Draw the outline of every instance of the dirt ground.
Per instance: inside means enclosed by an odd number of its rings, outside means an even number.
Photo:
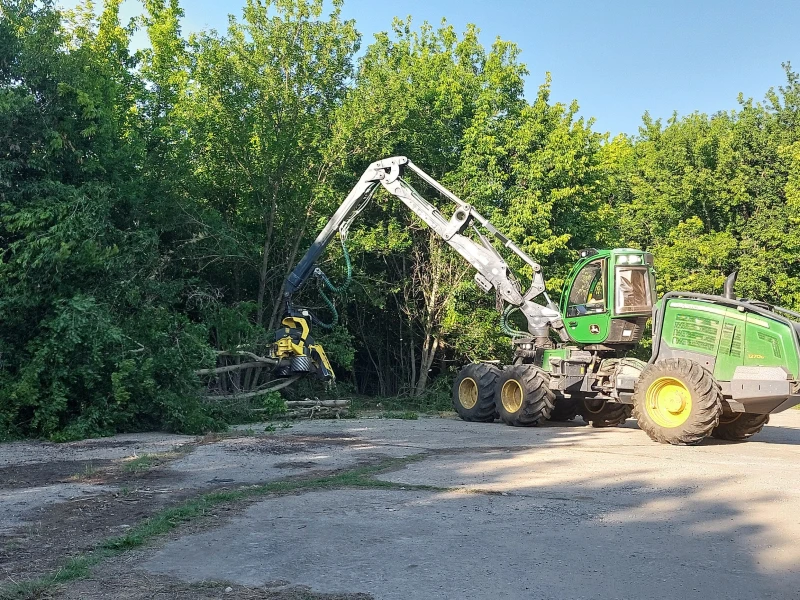
[[[575,422],[527,429],[432,418],[414,421],[377,419],[302,422],[274,433],[249,425],[224,436],[197,438],[159,434],[131,435],[66,444],[22,443],[0,444],[0,583],[7,597],[12,585],[57,572],[70,557],[90,556],[101,541],[125,534],[151,516],[211,491],[252,489],[254,485],[288,481],[301,483],[290,491],[269,491],[217,506],[207,514],[93,567],[88,577],[46,588],[26,597],[77,599],[226,598],[289,600],[309,599],[518,598],[799,598],[800,529],[800,410],[778,414],[759,436],[744,444],[710,441],[695,449],[656,445],[631,422],[621,428],[594,431]],[[392,465],[357,482],[304,488],[303,483],[371,465]]]

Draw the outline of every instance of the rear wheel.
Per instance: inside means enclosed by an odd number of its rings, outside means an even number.
[[[579,413],[579,400],[571,398],[558,398],[555,403],[555,405],[551,412],[549,419],[551,421],[564,422],[573,420]]]
[[[720,416],[719,425],[712,431],[712,436],[718,439],[739,441],[747,439],[760,432],[769,421],[769,415],[742,413],[732,413],[734,414]]]
[[[555,403],[555,396],[549,388],[549,375],[534,365],[518,365],[505,369],[500,375],[495,386],[495,405],[501,420],[507,424],[515,426],[531,426],[549,418]]]
[[[622,426],[631,415],[632,411],[632,406],[625,404],[608,402],[604,400],[585,398],[580,405],[580,413],[583,419],[593,427],[598,428]]]
[[[646,367],[635,386],[634,395],[634,415],[638,421],[639,428],[646,432],[653,440],[676,445],[694,445],[699,443],[717,427],[722,413],[721,390],[713,375],[698,364],[688,359],[676,358],[660,361]]]
[[[460,371],[453,384],[453,404],[456,411],[463,420],[477,422],[492,422],[496,417],[496,412],[494,399],[495,383],[501,372],[496,366],[482,363],[468,365]]]

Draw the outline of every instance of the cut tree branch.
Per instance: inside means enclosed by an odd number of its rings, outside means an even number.
[[[248,362],[235,365],[230,365],[222,367],[196,370],[194,374],[201,375],[214,375],[256,367],[263,366],[264,362],[262,360],[257,362]],[[275,361],[271,361],[270,364],[274,364]]]
[[[301,377],[297,375],[284,380],[279,384],[257,391],[240,394],[234,394],[214,396],[206,396],[202,399],[206,401],[216,401],[239,400],[243,400],[252,398],[267,394],[271,392],[278,391],[289,386]]]

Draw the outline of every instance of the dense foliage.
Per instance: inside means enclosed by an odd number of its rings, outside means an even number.
[[[644,246],[656,254],[660,288],[719,293],[726,273],[740,268],[739,294],[800,309],[800,238],[796,232],[800,203],[800,78],[786,65],[786,82],[759,102],[740,98],[738,111],[654,121],[646,114],[638,134],[610,139],[570,107],[550,101],[549,75],[535,93],[524,94],[525,71],[514,44],[499,40],[484,48],[474,26],[459,34],[446,24],[438,28],[397,20],[357,57],[361,40],[354,23],[340,18],[341,0],[325,15],[322,0],[250,0],[224,33],[209,31],[183,36],[179,0],[142,0],[142,17],[121,24],[118,0],[63,13],[48,1],[0,0],[0,436],[35,435],[60,439],[151,427],[197,432],[218,425],[220,417],[200,401],[195,369],[214,364],[214,351],[243,345],[262,350],[280,316],[283,279],[367,165],[384,156],[405,154],[478,208],[544,265],[550,291],[557,297],[567,270],[582,247]],[[493,302],[473,285],[470,271],[397,202],[379,195],[354,228],[349,243],[355,269],[353,285],[337,300],[341,322],[325,339],[344,383],[365,394],[422,394],[431,376],[469,359],[501,357],[508,351]],[[323,266],[334,281],[344,275],[341,248],[330,248]],[[313,286],[307,286],[301,299],[314,308],[322,304]],[[147,48],[134,51],[130,41],[137,31],[147,36]]]

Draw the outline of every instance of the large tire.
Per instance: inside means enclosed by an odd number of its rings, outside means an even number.
[[[579,400],[572,398],[558,398],[555,403],[548,420],[556,422],[562,422],[571,421],[579,414],[580,402]]]
[[[593,427],[598,428],[615,427],[623,425],[632,413],[632,406],[626,404],[609,402],[602,400],[594,400],[586,398],[579,405],[579,411],[584,421]]]
[[[495,403],[498,415],[504,423],[514,426],[532,426],[549,418],[555,403],[555,397],[549,386],[549,375],[539,368],[533,365],[518,365],[505,369],[499,376],[495,386]]]
[[[634,415],[638,421],[638,426],[655,441],[677,445],[696,445],[711,434],[718,425],[722,410],[722,395],[719,385],[711,373],[695,362],[684,358],[674,358],[660,361],[645,368],[634,389]]]
[[[466,365],[458,374],[453,385],[453,406],[462,420],[474,422],[492,422],[496,417],[496,411],[494,397],[495,383],[501,372],[497,367],[483,363]]]
[[[718,426],[713,430],[712,435],[715,438],[725,440],[740,441],[745,440],[760,432],[769,421],[769,415],[754,414],[746,413],[735,413],[731,415],[724,415],[720,418]]]

